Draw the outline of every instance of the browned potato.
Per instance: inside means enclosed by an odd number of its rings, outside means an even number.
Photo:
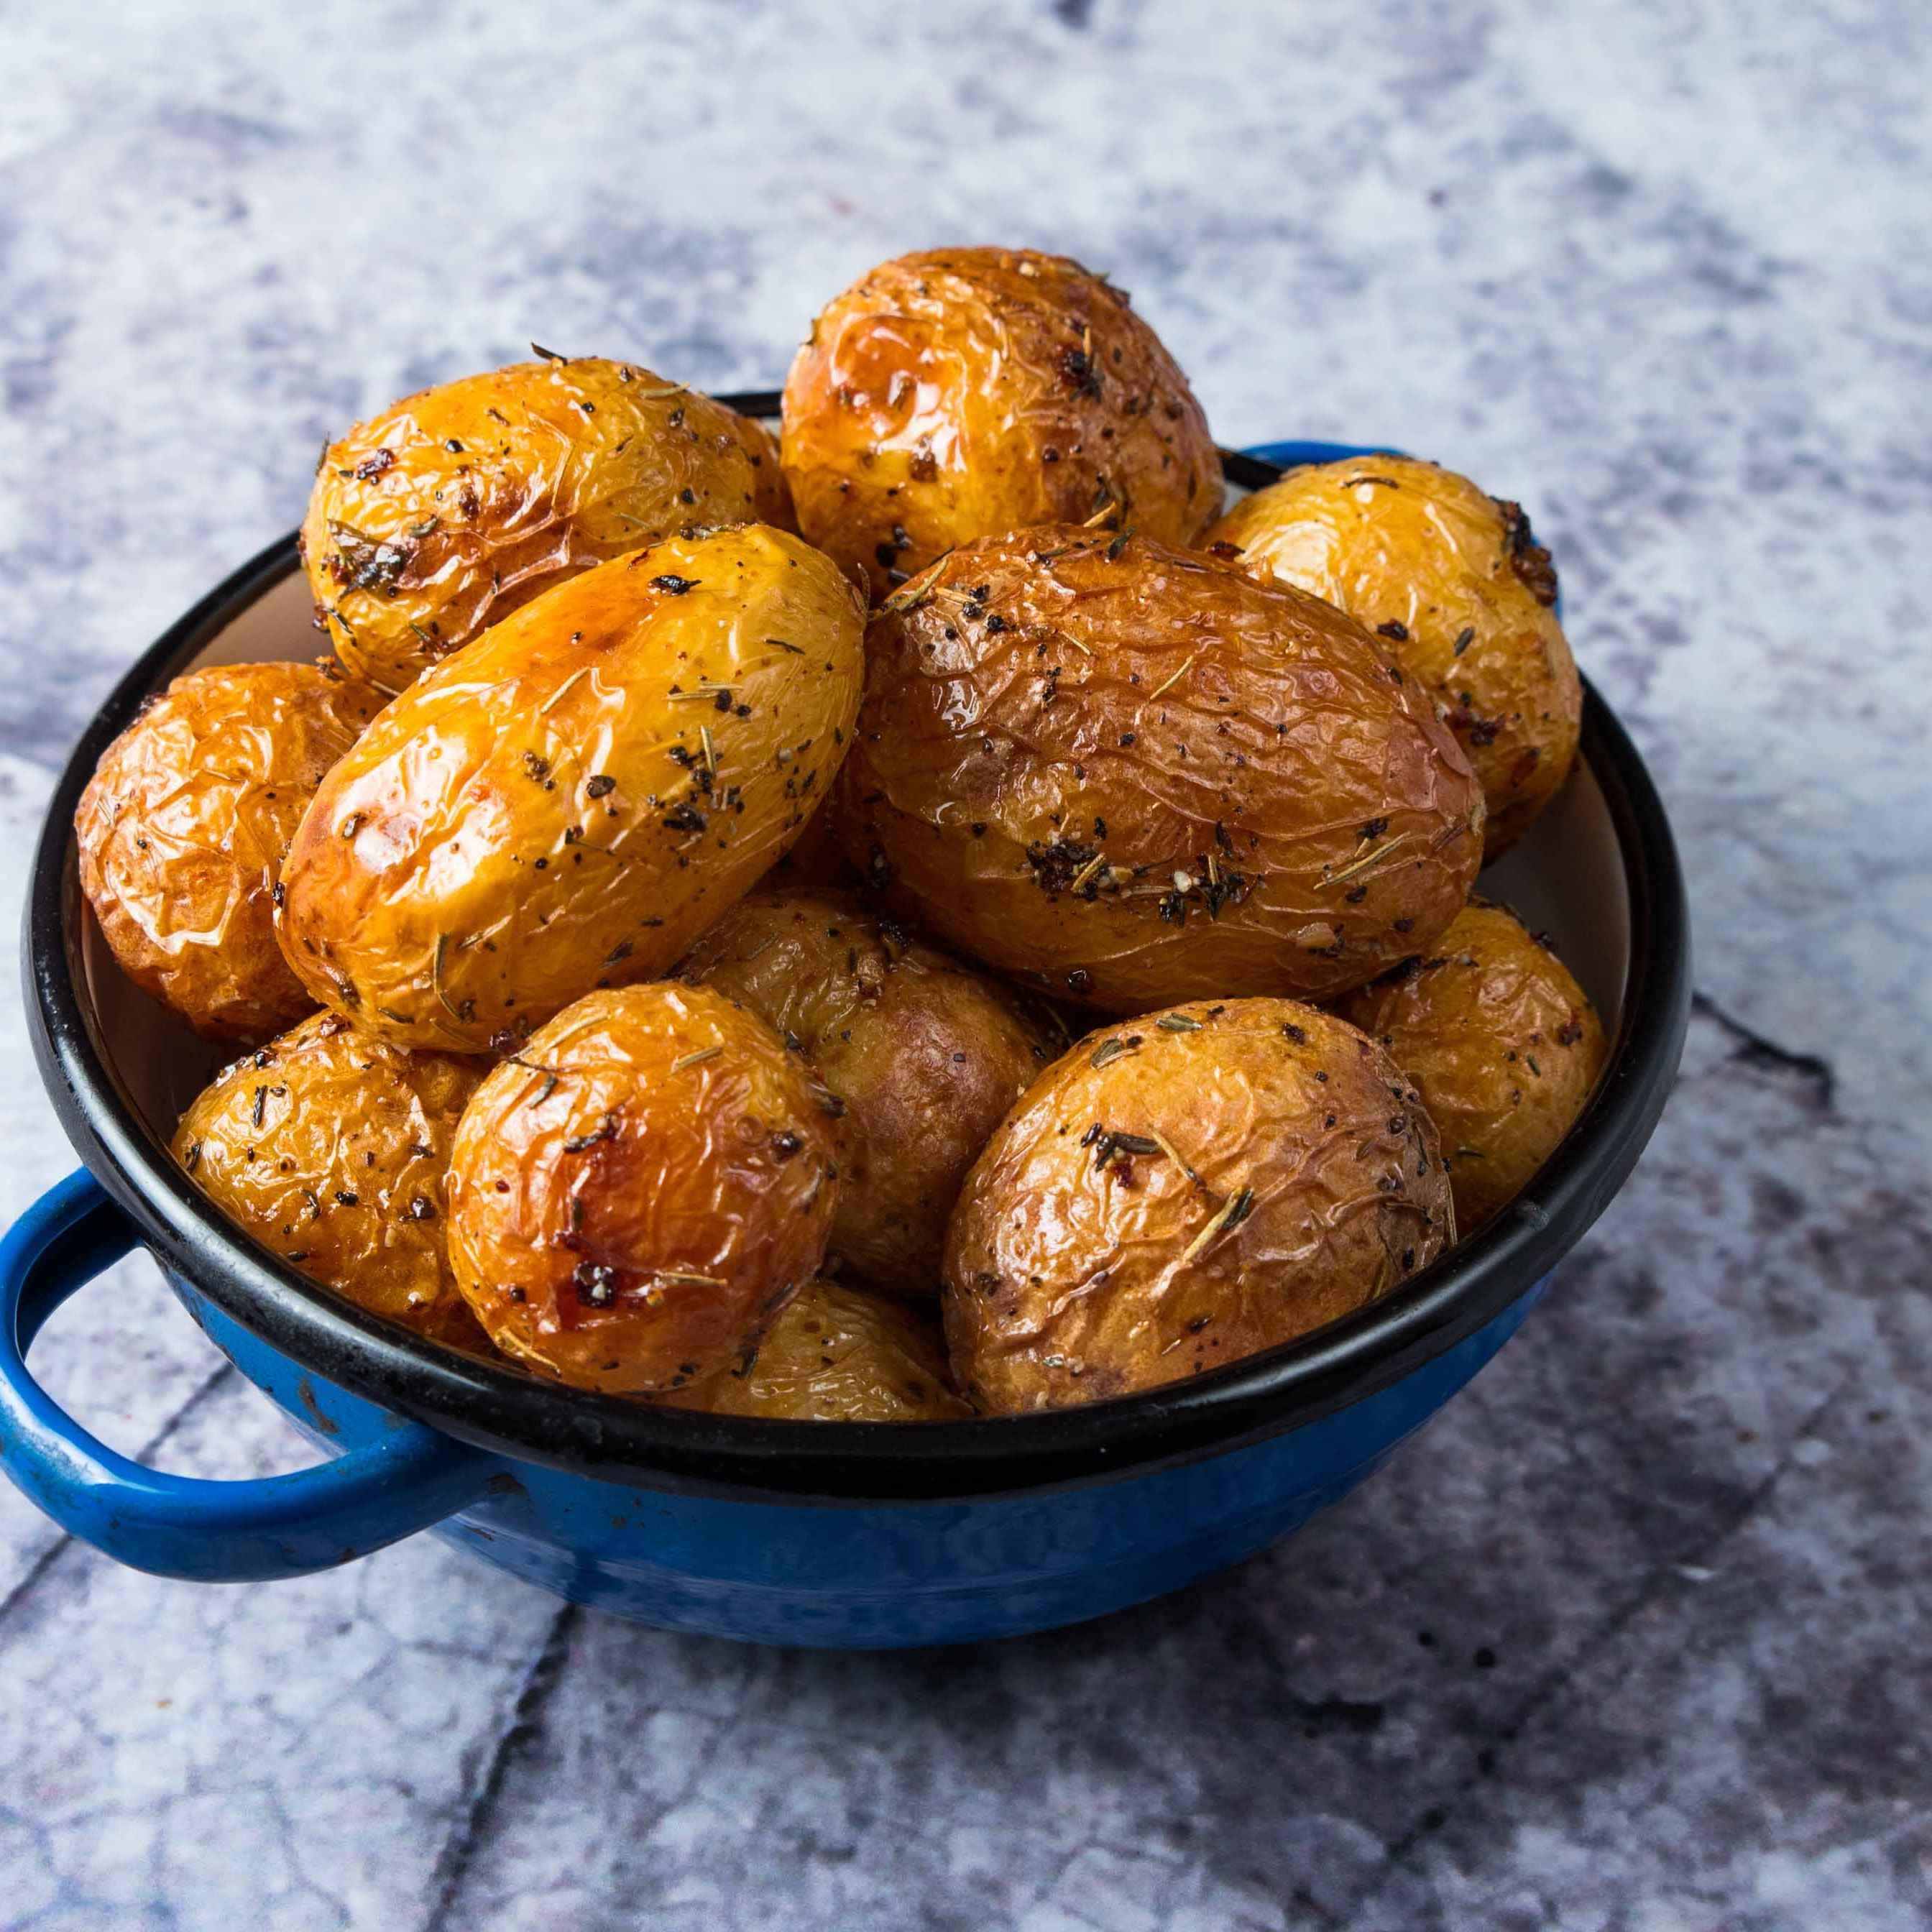
[[[1429,463],[1382,455],[1300,468],[1235,505],[1202,541],[1238,552],[1240,566],[1263,580],[1290,584],[1328,599],[1375,629],[1396,662],[1436,698],[1482,784],[1488,810],[1485,855],[1492,859],[1520,836],[1563,782],[1574,760],[1580,730],[1581,689],[1575,663],[1554,609],[1558,580],[1548,551],[1533,541],[1528,520],[1516,503],[1492,499],[1466,478]]]
[[[1502,908],[1474,902],[1423,954],[1349,997],[1340,1009],[1348,1019],[1376,1037],[1416,1084],[1442,1138],[1462,1232],[1469,1234],[1508,1204],[1563,1138],[1586,1105],[1607,1056],[1604,1031],[1591,1003],[1556,954]]]
[[[318,612],[344,662],[392,693],[566,576],[689,526],[754,520],[794,526],[771,434],[718,403],[633,364],[600,358],[550,356],[438,386],[403,400],[327,447],[320,464],[300,542]]]
[[[841,836],[861,871],[958,949],[1058,996],[1124,1013],[1198,994],[1328,996],[1372,977],[1445,927],[1465,899],[1480,857],[1483,800],[1468,764],[1420,692],[1392,671],[1354,621],[1306,593],[1262,586],[1212,560],[1146,539],[1058,527],[982,540],[957,550],[876,612],[867,635],[867,692],[857,739],[836,794]]]
[[[992,248],[956,248],[910,255],[877,267],[823,310],[791,367],[784,398],[782,458],[803,532],[881,595],[955,544],[1034,524],[1082,522],[1112,510],[1112,520],[1173,542],[1190,542],[1221,506],[1221,465],[1201,410],[1180,370],[1122,291],[1065,257]]]
[[[808,1284],[776,1318],[752,1360],[679,1394],[661,1398],[666,1404],[723,1414],[783,1420],[847,1422],[900,1422],[963,1419],[973,1412],[950,1388],[942,1339],[932,1315],[901,1301],[820,1278]]]
[[[382,704],[379,693],[330,663],[241,664],[196,670],[176,679],[106,750],[75,813],[80,881],[110,948],[128,976],[211,1038],[248,1042],[266,1039],[314,1007],[274,942],[272,899],[279,868],[297,824],[326,772],[345,753]]]
[[[709,988],[659,984],[593,992],[565,1010],[485,1078],[462,1118],[449,1166],[450,1253],[461,1290],[496,1346],[526,1364],[579,1387],[624,1393],[653,1393],[688,1386],[736,1362],[823,1261],[837,1194],[829,1114],[837,1103],[764,1022]]]
[[[831,1251],[873,1284],[907,1295],[935,1294],[947,1220],[968,1170],[998,1124],[1064,1041],[1058,1030],[1010,992],[840,895],[760,894],[742,902],[700,940],[681,970],[688,980],[713,986],[754,1011],[803,1051],[847,1108],[832,1130],[842,1184]]]
[[[1435,1132],[1414,1088],[1372,1041],[1335,1017],[1292,1001],[1252,999],[1184,1005],[1090,1034],[1038,1079],[990,1143],[969,1177],[949,1230],[942,1296],[952,1364],[967,1395],[982,1410],[1004,1413],[1066,1406],[1172,1383],[1286,1342],[1365,1305],[1432,1260],[1454,1234],[1449,1182]]]
[[[862,622],[857,595],[830,562],[794,536],[754,524],[670,539],[572,578],[522,609],[426,676],[390,706],[319,790],[284,867],[280,938],[290,964],[314,995],[398,1045],[502,1051],[593,987],[659,977],[786,850],[836,771],[854,720],[861,679]]]
[[[457,1288],[446,1255],[444,1174],[459,1116],[484,1072],[481,1064],[440,1054],[405,1054],[356,1030],[338,1015],[317,1012],[268,1046],[224,1070],[183,1114],[172,1144],[176,1159],[228,1220],[317,1281],[364,1308],[440,1341],[482,1349],[484,1340]]]

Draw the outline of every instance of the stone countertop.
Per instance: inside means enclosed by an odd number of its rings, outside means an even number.
[[[45,1],[8,10],[0,133],[0,885],[13,930],[28,843],[64,750],[121,665],[233,564],[296,521],[324,436],[400,392],[549,344],[628,355],[707,388],[774,383],[814,308],[872,261],[915,245],[991,238],[1064,249],[1114,273],[1190,369],[1222,439],[1388,437],[1525,500],[1562,564],[1576,651],[1652,760],[1682,838],[1695,908],[1700,999],[1680,1089],[1650,1154],[1516,1343],[1386,1472],[1292,1542],[1216,1581],[1097,1625],[966,1652],[873,1656],[774,1652],[656,1634],[571,1609],[423,1539],[306,1582],[227,1589],[157,1582],[99,1560],[0,1487],[0,1919],[13,1928],[872,1928],[1202,1932],[1237,1928],[1906,1930],[1932,1913],[1932,1275],[1928,653],[1918,580],[1932,509],[1931,16],[1906,8],[1681,8],[1088,3],[969,9],[488,6],[106,10]],[[211,1352],[142,1264],[80,1298],[36,1355],[49,1380],[118,1444],[211,1475],[296,1466],[304,1455],[280,1420]],[[0,1195],[10,1215],[70,1166],[10,1004],[0,1017]]]

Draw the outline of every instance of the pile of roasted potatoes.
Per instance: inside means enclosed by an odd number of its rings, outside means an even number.
[[[181,1118],[176,1156],[230,1222],[320,1286],[424,1336],[585,1389],[736,1415],[897,1421],[1030,1412],[1126,1394],[1226,1366],[1373,1302],[1506,1206],[1576,1120],[1604,1063],[1599,1019],[1550,947],[1471,888],[1562,786],[1576,753],[1580,696],[1549,559],[1518,507],[1435,465],[1388,455],[1304,467],[1227,508],[1218,453],[1186,378],[1123,290],[1064,257],[986,248],[911,254],[866,274],[818,316],[784,388],[782,436],[634,363],[552,354],[410,396],[326,448],[301,542],[328,658],[200,669],[176,679],[105,753],[76,816],[81,878],[104,938],[128,976],[206,1036],[241,1050]]]

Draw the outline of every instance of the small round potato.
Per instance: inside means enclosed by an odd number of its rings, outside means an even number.
[[[127,976],[211,1039],[250,1042],[268,1038],[316,1005],[285,962],[274,938],[273,896],[282,860],[302,815],[326,772],[345,753],[382,704],[380,694],[329,661],[320,664],[278,662],[206,668],[176,678],[106,749],[74,817],[80,880],[106,939]]]
[[[1354,620],[1304,592],[1261,585],[1219,562],[1147,539],[1057,527],[981,540],[957,550],[880,606],[868,630],[866,694],[858,735],[836,796],[840,833],[860,870],[946,943],[1049,994],[1109,1012],[1136,1012],[1183,997],[1260,994],[1325,998],[1376,976],[1444,928],[1465,900],[1481,855],[1482,796],[1468,764],[1422,694],[1391,670]]]
[[[982,1411],[1007,1413],[1070,1406],[1172,1383],[1285,1342],[1368,1304],[1431,1260],[1454,1235],[1450,1186],[1434,1130],[1414,1088],[1371,1040],[1334,1016],[1289,1000],[1255,999],[1187,1004],[1090,1034],[1040,1077],[991,1142],[968,1178],[950,1228],[942,1293],[952,1366],[967,1396]]]
[[[1441,1136],[1453,1183],[1459,1224],[1465,1235],[1489,1220],[1513,1199],[1563,1138],[1583,1109],[1607,1057],[1604,1031],[1593,1006],[1561,960],[1505,909],[1476,901],[1424,953],[1346,999],[1340,1009],[1347,1018],[1377,1038],[1417,1086]]]
[[[862,682],[862,620],[857,594],[829,560],[789,534],[754,524],[666,540],[560,584],[427,674],[392,704],[322,785],[294,839],[284,872],[280,935],[290,963],[315,996],[400,1046],[500,1052],[594,987],[658,978],[772,864],[797,835],[844,758]]]
[[[804,534],[881,595],[955,544],[1033,524],[1084,521],[1112,509],[1114,521],[1175,543],[1190,541],[1221,506],[1221,464],[1201,410],[1180,370],[1122,291],[1066,258],[1021,250],[962,248],[909,255],[877,267],[823,310],[793,364],[784,392],[782,439],[784,464]]]
[[[842,1183],[831,1252],[874,1286],[913,1297],[936,1294],[946,1221],[968,1168],[1010,1108],[1064,1043],[1064,1035],[1010,990],[916,939],[892,919],[867,913],[847,896],[760,893],[740,903],[698,942],[681,971],[741,1002],[802,1050],[847,1109],[832,1129]]]
[[[1492,859],[1516,841],[1561,786],[1574,758],[1580,728],[1581,688],[1576,665],[1555,610],[1558,581],[1548,551],[1533,541],[1528,520],[1516,503],[1490,498],[1466,477],[1427,463],[1388,455],[1302,467],[1235,505],[1202,541],[1238,553],[1239,564],[1263,580],[1289,584],[1328,599],[1375,630],[1395,662],[1435,697],[1482,783],[1488,811],[1485,856]]]
[[[176,1158],[227,1219],[317,1281],[366,1310],[440,1341],[481,1350],[484,1340],[457,1288],[447,1257],[444,1174],[459,1116],[484,1071],[479,1064],[439,1054],[406,1054],[368,1036],[334,1013],[316,1013],[277,1040],[223,1070],[183,1114],[172,1144]]]
[[[688,1386],[737,1362],[823,1261],[838,1193],[829,1114],[837,1103],[764,1022],[710,988],[660,984],[593,992],[561,1012],[487,1077],[461,1118],[448,1172],[451,1256],[460,1288],[494,1342],[508,1354],[574,1386],[622,1393],[656,1393]]]
[[[752,1360],[663,1401],[668,1405],[728,1415],[828,1422],[902,1422],[964,1419],[973,1412],[950,1388],[943,1341],[932,1314],[897,1300],[820,1278],[808,1284],[774,1322]]]
[[[451,382],[410,396],[352,430],[323,452],[300,542],[318,612],[344,662],[391,693],[566,576],[689,526],[754,520],[793,527],[774,439],[759,424],[637,365],[601,358],[549,357]]]

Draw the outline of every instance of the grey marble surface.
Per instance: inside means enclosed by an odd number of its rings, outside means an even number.
[[[1670,797],[1695,897],[1700,1003],[1680,1089],[1650,1154],[1517,1342],[1387,1472],[1290,1544],[1211,1584],[1099,1625],[967,1653],[874,1657],[776,1653],[664,1636],[574,1611],[420,1540],[317,1580],[254,1589],[158,1583],[100,1560],[0,1490],[0,1927],[46,1928],[1087,1928],[1906,1932],[1932,1916],[1932,1269],[1928,647],[1921,579],[1932,512],[1932,14],[1910,6],[1056,4],[997,8],[398,6],[0,5],[0,920],[14,929],[26,850],[59,759],[119,665],[231,566],[296,520],[323,435],[411,386],[512,357],[528,339],[632,356],[705,386],[774,382],[814,307],[876,258],[949,239],[1063,248],[1114,272],[1190,368],[1222,439],[1383,436],[1450,461],[1528,502],[1562,563],[1578,655],[1630,724]],[[209,1350],[141,1264],[77,1300],[35,1359],[104,1435],[172,1468],[238,1474],[302,1462],[286,1427]],[[10,1000],[0,1013],[0,1202],[10,1214],[69,1166]]]

